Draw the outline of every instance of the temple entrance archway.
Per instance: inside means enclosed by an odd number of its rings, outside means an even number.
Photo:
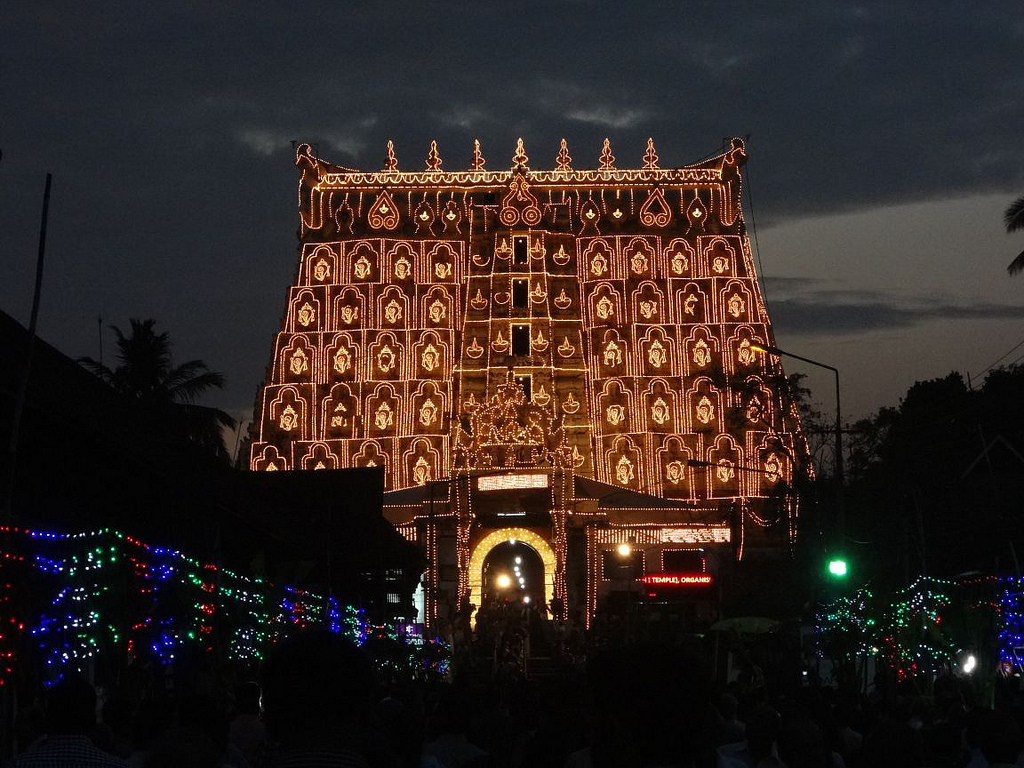
[[[554,596],[554,578],[556,566],[556,556],[549,543],[535,532],[522,528],[508,528],[495,531],[486,536],[476,545],[470,558],[468,578],[470,602],[478,607],[482,604],[486,591],[497,588],[495,581],[500,572],[514,578],[514,566],[519,565],[525,580],[532,579],[543,583],[529,586],[529,595],[535,595],[549,606]],[[515,557],[520,557],[522,562],[515,564]],[[485,566],[490,566],[489,572],[485,574]]]
[[[484,559],[482,569],[482,600],[485,604],[494,598],[518,601],[535,605],[545,601],[544,586],[544,565],[539,553],[530,546],[519,540],[499,543],[488,552]]]

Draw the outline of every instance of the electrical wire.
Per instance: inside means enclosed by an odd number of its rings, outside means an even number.
[[[991,370],[1003,360],[1022,346],[1024,346],[1024,340],[1021,340],[1012,348],[987,367],[978,373],[977,376],[983,375]],[[1019,357],[1010,364],[1015,364],[1023,358]]]
[[[750,168],[749,162],[745,169],[746,184],[745,184],[750,211],[750,216],[751,230],[753,234],[754,244],[754,249],[757,261],[757,270],[761,285],[761,291],[766,310],[770,317],[770,308],[765,279],[765,274],[761,258],[756,221],[753,198]],[[745,135],[745,142],[749,147],[750,134]]]

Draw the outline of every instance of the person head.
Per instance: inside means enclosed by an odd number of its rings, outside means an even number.
[[[710,676],[705,666],[694,657],[675,647],[656,643],[644,643],[606,650],[588,661],[588,675],[593,701],[594,730],[591,753],[595,766],[626,765],[636,762],[642,765],[686,764],[709,746],[713,723]]]
[[[48,690],[46,697],[46,718],[47,730],[50,735],[87,735],[92,733],[96,726],[96,707],[97,699],[95,691],[90,684],[76,675],[68,675]]]
[[[312,630],[287,639],[277,646],[263,665],[262,675],[264,719],[269,737],[281,743],[284,748],[323,746],[344,743],[360,732],[366,721],[373,684],[372,667],[367,657],[345,637],[323,630]]]
[[[1008,711],[986,710],[981,717],[979,745],[984,756],[990,763],[1001,763],[1016,764],[1022,744],[1021,730],[1015,718]]]
[[[259,714],[260,708],[261,690],[259,684],[253,681],[247,681],[237,685],[235,689],[235,709],[240,714],[254,715]]]

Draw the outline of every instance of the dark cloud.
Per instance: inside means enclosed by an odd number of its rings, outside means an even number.
[[[823,281],[805,278],[773,278],[766,281],[769,294],[783,297],[770,300],[768,306],[776,332],[790,336],[841,336],[873,331],[907,328],[938,320],[1024,320],[1024,306],[1017,304],[985,303],[958,303],[937,297],[916,297],[869,290],[835,290],[824,287]]]

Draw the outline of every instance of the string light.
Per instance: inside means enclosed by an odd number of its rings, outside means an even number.
[[[173,664],[187,647],[210,653],[215,643],[214,621],[223,633],[229,659],[255,663],[288,632],[322,626],[362,644],[370,637],[396,631],[385,624],[370,627],[362,610],[318,593],[288,586],[278,586],[211,564],[204,564],[173,549],[151,545],[111,528],[76,534],[45,532],[2,526],[6,549],[0,549],[6,574],[32,580],[34,593],[40,597],[31,616],[15,617],[11,610],[12,581],[0,582],[0,686],[10,683],[20,638],[29,638],[38,646],[47,684],[58,681],[68,669],[79,669],[97,654],[127,652],[133,659],[146,652],[162,664]],[[430,649],[441,665],[445,655]]]

